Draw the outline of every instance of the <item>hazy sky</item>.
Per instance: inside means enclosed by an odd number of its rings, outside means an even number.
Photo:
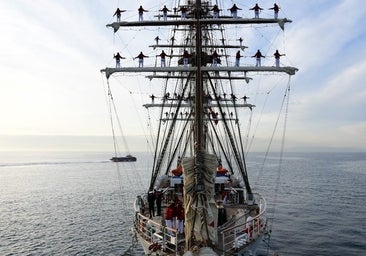
[[[122,15],[130,20],[137,19],[137,9],[140,4],[152,11],[145,15],[145,19],[152,18],[165,3],[171,9],[173,1],[121,1],[89,0],[1,0],[0,5],[0,62],[1,66],[0,85],[0,136],[9,135],[110,135],[111,132],[105,95],[105,82],[99,70],[107,66],[114,66],[113,53],[119,51],[130,59],[131,65],[138,65],[130,58],[138,54],[140,48],[131,49],[129,42],[125,41],[122,34],[115,34],[104,26],[116,19],[112,15],[117,6],[128,11]],[[301,148],[353,150],[366,150],[366,2],[362,0],[282,0],[277,2],[281,7],[280,16],[292,19],[293,23],[286,25],[284,35],[278,40],[286,40],[286,44],[281,49],[286,51],[285,64],[299,67],[299,72],[292,79],[292,84],[287,142],[289,149]],[[252,12],[247,10],[257,2],[267,10],[260,14],[266,17],[273,15],[267,8],[272,7],[273,1],[233,1],[243,9],[239,14],[243,17],[252,17]],[[139,135],[145,128],[144,116],[138,116],[136,123],[126,125],[124,132],[128,135]],[[134,31],[144,44],[154,44],[153,38],[143,37],[141,33]],[[13,143],[9,140],[0,144],[0,151]],[[122,88],[119,93],[128,98],[131,92]],[[142,86],[144,79],[131,78],[136,81],[136,87]],[[140,107],[140,102],[131,101],[131,108]],[[127,118],[136,117],[132,110],[128,112]],[[227,10],[233,2],[229,1],[222,9]]]

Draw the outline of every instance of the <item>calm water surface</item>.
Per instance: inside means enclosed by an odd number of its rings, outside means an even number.
[[[132,204],[135,194],[144,190],[148,183],[151,159],[142,154],[135,154],[139,160],[135,163],[114,164],[108,161],[110,155],[103,153],[20,153],[0,152],[0,255],[121,255],[131,244],[129,229],[132,219]],[[282,168],[278,168],[278,156],[270,156],[262,168],[263,154],[253,154],[248,156],[248,165],[254,190],[266,195],[270,209],[268,217],[272,218],[269,256],[276,252],[282,255],[366,255],[366,188],[366,153],[286,153],[282,164]],[[264,256],[268,250],[265,245],[260,252]]]

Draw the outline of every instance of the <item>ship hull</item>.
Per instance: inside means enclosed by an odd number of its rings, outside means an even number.
[[[226,252],[217,253],[217,255],[224,256],[228,255],[233,256],[233,255],[248,256],[255,256],[257,255],[257,251],[262,242],[263,234],[256,239],[256,240],[251,243],[246,247],[239,250],[234,249]],[[179,255],[183,255],[182,252],[167,252],[160,250],[158,250],[154,252],[151,248],[152,242],[147,241],[144,237],[139,234],[134,228],[133,232],[136,236],[142,248],[145,255],[158,256],[168,256]],[[212,248],[214,250],[218,248]]]
[[[244,204],[229,204],[224,205],[226,211],[229,217],[225,224],[212,230],[216,235],[217,240],[211,248],[218,255],[230,255],[251,256],[256,255],[257,249],[263,239],[267,229],[266,220],[266,202],[264,198],[258,194],[255,194],[255,201],[259,202],[252,205]],[[178,225],[169,228],[165,219],[161,216],[155,216],[150,218],[149,213],[149,209],[145,204],[141,204],[143,197],[137,196],[135,203],[135,215],[134,224],[132,228],[133,233],[142,247],[145,255],[191,255],[186,253],[187,248],[186,244],[185,234],[178,231]],[[250,217],[253,210],[258,213],[256,216]],[[162,209],[166,209],[167,204],[163,202]],[[165,192],[168,199],[169,190]]]
[[[125,157],[112,157],[110,160],[113,162],[136,162],[137,158],[136,160],[136,157],[131,156],[127,156]]]

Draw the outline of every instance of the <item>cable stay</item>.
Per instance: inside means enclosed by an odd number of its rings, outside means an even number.
[[[113,138],[114,152],[115,157],[111,159],[112,161],[117,163],[116,164],[119,183],[123,180],[120,173],[120,166],[119,161],[114,161],[113,160],[113,159],[117,159],[121,157],[121,155],[115,130],[115,126],[114,117],[116,119],[123,144],[123,148],[124,148],[127,154],[127,157],[129,157],[131,153],[130,152],[127,141],[124,135],[122,127],[116,106],[113,97],[112,91],[108,79],[107,81],[107,85],[108,105],[112,134]],[[138,184],[142,189],[143,185],[143,184],[140,176],[137,171],[137,180]],[[130,180],[130,176],[129,173],[125,172],[126,173],[122,176],[127,178],[129,183],[132,184],[131,182],[136,182],[136,180]],[[134,170],[137,170],[137,168],[132,161],[131,163]]]
[[[279,163],[277,173],[275,190],[273,202],[273,207],[272,218],[269,218],[269,233],[272,230],[274,223],[276,211],[277,201],[278,194],[280,186],[283,158],[285,143],[287,125],[288,117],[289,102],[290,94],[290,79],[289,77],[288,85],[286,89],[287,95],[285,94],[286,100],[285,110],[284,117],[284,126],[282,135],[281,146],[280,150]],[[270,237],[269,235],[268,247],[269,247]]]

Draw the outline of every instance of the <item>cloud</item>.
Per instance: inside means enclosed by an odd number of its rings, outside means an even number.
[[[84,5],[79,2],[19,1],[0,2],[0,7],[7,15],[0,17],[10,26],[4,26],[0,28],[2,36],[0,43],[1,55],[0,61],[3,73],[1,78],[2,92],[0,96],[0,114],[4,122],[0,129],[0,133],[25,133],[29,134],[50,133],[77,133],[86,129],[86,123],[90,122],[90,127],[95,127],[96,132],[100,130],[95,119],[101,115],[97,113],[105,112],[105,105],[99,70],[104,62],[100,48],[108,44],[105,35],[98,34],[97,23],[86,9],[91,8],[91,5]],[[106,30],[101,20],[99,26]],[[93,113],[94,117],[88,114]],[[84,119],[84,123],[79,121]]]
[[[303,15],[291,25],[287,34],[287,50],[290,54],[292,62],[301,64],[301,72],[311,72],[319,68],[323,69],[323,74],[327,72],[328,68],[338,67],[337,62],[332,62],[333,59],[341,59],[341,57],[346,57],[339,63],[344,63],[350,60],[354,61],[353,56],[357,56],[358,49],[348,50],[347,47],[351,42],[357,39],[360,35],[364,33],[366,10],[365,8],[359,8],[360,4],[359,1],[337,1],[324,8],[318,9],[314,6],[314,10],[307,12]],[[300,2],[300,6],[297,6],[298,2],[296,2],[296,8],[302,9],[301,4],[308,5],[307,1]],[[348,55],[343,55],[346,50]]]
[[[366,115],[363,109],[366,109],[366,89],[364,86],[365,75],[364,70],[366,70],[366,61],[362,61],[345,69],[341,70],[327,81],[319,85],[319,89],[302,94],[299,98],[299,105],[295,106],[296,113],[300,113],[301,117],[305,117],[309,121],[313,120],[339,122],[355,121],[366,120]]]
[[[357,137],[362,141],[366,141],[366,120],[365,122],[355,123],[349,125],[345,125],[340,127],[340,131],[350,136]],[[361,137],[358,136],[361,135]]]
[[[163,28],[144,30],[143,34],[137,28],[114,35],[105,25],[115,20],[113,14],[117,5],[112,5],[106,1],[57,1],[38,0],[34,1],[0,1],[1,17],[0,63],[2,67],[0,103],[0,115],[2,119],[0,133],[63,134],[110,134],[110,129],[103,89],[104,83],[99,72],[102,67],[114,65],[112,54],[117,50],[123,50],[123,55],[130,57],[135,56],[140,50],[153,51],[142,47],[153,43],[154,36],[166,33]],[[271,55],[273,49],[277,47],[287,55],[281,59],[284,65],[293,65],[301,70],[292,78],[291,105],[289,120],[289,143],[320,146],[332,144],[362,147],[365,126],[366,92],[364,87],[366,64],[365,24],[366,8],[359,8],[364,4],[357,0],[337,1],[293,1],[283,0],[281,4],[280,17],[288,16],[294,22],[286,25],[284,34],[275,29],[276,42],[264,49]],[[121,100],[119,110],[123,103],[133,104],[133,108],[138,108],[148,97],[151,87],[150,82],[130,76],[126,82],[112,85],[114,92]],[[270,82],[265,78],[258,82],[258,89],[255,88],[257,79],[254,75],[255,81],[237,93],[251,92],[251,99],[257,106],[256,111],[261,111],[261,102],[255,101],[255,93],[265,93],[275,87],[278,81]],[[248,54],[265,44],[270,43],[264,35],[258,32],[254,37],[244,37],[250,48]],[[128,11],[122,15],[129,20],[137,20],[137,10],[139,2],[125,1],[118,6]],[[265,124],[275,119],[278,107],[272,102],[268,102],[261,121]],[[143,6],[151,12],[146,13],[146,18],[154,19],[162,5],[154,1],[144,1]],[[139,120],[135,123],[131,122],[124,126],[126,132],[137,131],[136,127],[145,125]],[[282,97],[283,89],[271,93],[270,98]],[[129,119],[135,119],[137,114],[130,110],[125,117]],[[264,63],[272,66],[273,58],[265,58]],[[145,109],[141,108],[138,120],[145,117]],[[136,66],[136,61],[126,60],[125,65]],[[242,15],[251,17],[252,12],[244,9]],[[134,102],[130,93],[132,89],[138,99]],[[250,58],[242,61],[251,64],[254,59]],[[160,92],[161,84],[153,89]],[[147,62],[154,63],[154,58],[150,58]],[[268,10],[263,15],[272,15]],[[133,42],[128,36],[135,37]]]

